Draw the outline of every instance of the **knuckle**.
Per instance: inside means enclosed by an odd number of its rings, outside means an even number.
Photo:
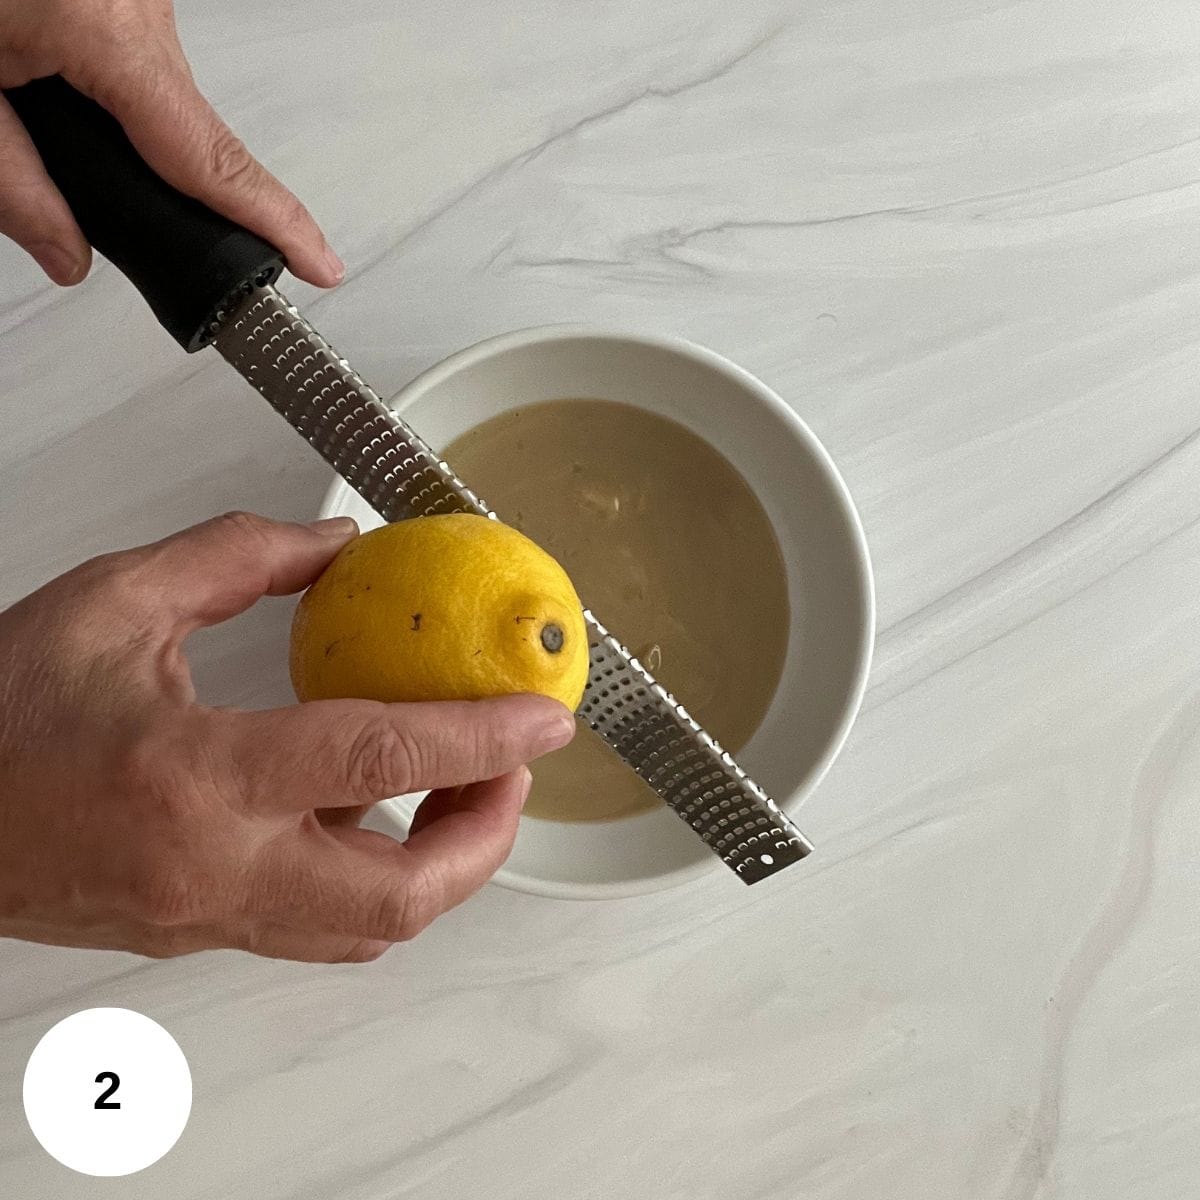
[[[335,961],[341,963],[364,963],[376,961],[385,954],[389,947],[388,943],[363,939],[355,942],[349,946],[336,957]]]
[[[258,923],[251,922],[240,927],[226,932],[222,940],[227,948],[239,950],[261,957],[273,957],[271,939],[267,931]]]
[[[490,718],[483,720],[475,720],[470,727],[470,744],[474,762],[482,774],[491,774],[506,758],[511,739],[509,727],[498,721]]]
[[[253,513],[241,510],[230,510],[213,519],[214,525],[222,532],[231,536],[264,541],[269,535],[272,525],[268,519]]]
[[[350,743],[347,768],[348,781],[354,795],[360,795],[376,801],[401,793],[416,785],[424,773],[423,752],[413,738],[389,723],[383,722],[358,731]]]
[[[378,902],[370,924],[373,933],[390,942],[405,941],[416,935],[410,930],[410,912],[403,893],[398,891],[389,891]]]
[[[408,879],[402,887],[387,891],[379,902],[373,923],[380,939],[388,943],[407,942],[419,935],[437,916],[436,890],[425,874],[416,874]]]
[[[240,139],[227,128],[220,128],[210,139],[206,154],[206,163],[209,175],[221,185],[234,189],[257,184],[258,166]]]
[[[312,224],[312,218],[309,212],[302,202],[286,189],[282,189],[282,194],[278,199],[279,219],[282,226],[294,232],[305,229]]]
[[[157,960],[164,960],[179,956],[182,952],[177,948],[177,944],[173,941],[159,941],[147,939],[138,947],[137,952],[144,957]]]
[[[144,935],[136,949],[142,956],[161,960],[184,956],[204,947],[193,938],[185,935],[183,931],[163,928],[155,928]]]
[[[172,939],[164,939],[157,936],[144,938],[136,948],[136,952],[147,958],[159,960],[163,960],[178,956],[181,952],[176,941]]]

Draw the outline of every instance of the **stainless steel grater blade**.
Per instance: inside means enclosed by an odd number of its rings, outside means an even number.
[[[340,357],[276,289],[264,286],[252,288],[233,313],[219,313],[213,326],[214,344],[221,353],[386,521],[458,511],[494,514]],[[812,846],[768,796],[588,610],[584,610],[590,639],[590,677],[578,715],[609,744],[745,883],[754,884],[806,856]]]

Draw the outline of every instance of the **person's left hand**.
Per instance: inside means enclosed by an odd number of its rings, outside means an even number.
[[[169,183],[257,234],[282,251],[293,274],[317,286],[333,286],[343,278],[344,267],[301,202],[257,162],[197,89],[177,36],[170,0],[0,0],[0,88],[18,87],[36,78],[59,74],[114,115],[144,159]],[[20,244],[57,284],[75,284],[87,275],[92,251],[14,111],[0,96],[0,232]]]
[[[127,950],[161,958],[224,946],[305,961],[370,961],[477,891],[507,858],[531,779],[523,764],[570,741],[576,725],[568,709],[543,695],[511,695],[473,701],[391,704],[349,699],[318,701],[260,712],[197,704],[183,644],[194,630],[229,619],[266,595],[284,595],[308,586],[356,531],[354,522],[343,517],[305,526],[232,513],[144,547],[102,556],[57,578],[0,614],[0,936],[63,945]],[[429,790],[404,843],[358,825],[367,808],[385,797]]]

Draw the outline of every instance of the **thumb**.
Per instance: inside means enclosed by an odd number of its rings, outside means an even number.
[[[231,753],[250,804],[260,810],[302,812],[318,808],[355,807],[398,795],[494,779],[570,742],[576,727],[572,714],[560,703],[542,695],[518,694],[477,700],[387,704],[350,700],[313,701],[288,708],[221,716],[229,731]]]
[[[173,614],[184,635],[199,627],[219,623],[247,609],[263,596],[292,594],[311,583],[358,530],[353,518],[337,517],[306,524],[279,522],[244,512],[231,512],[180,532],[143,548],[137,574],[149,593]]]

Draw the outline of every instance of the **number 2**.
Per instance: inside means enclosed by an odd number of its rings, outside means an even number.
[[[107,1110],[120,1109],[121,1103],[109,1099],[118,1089],[120,1082],[118,1075],[110,1071],[105,1071],[98,1074],[95,1078],[96,1083],[108,1082],[108,1087],[99,1095],[94,1104],[94,1108],[98,1110]]]

